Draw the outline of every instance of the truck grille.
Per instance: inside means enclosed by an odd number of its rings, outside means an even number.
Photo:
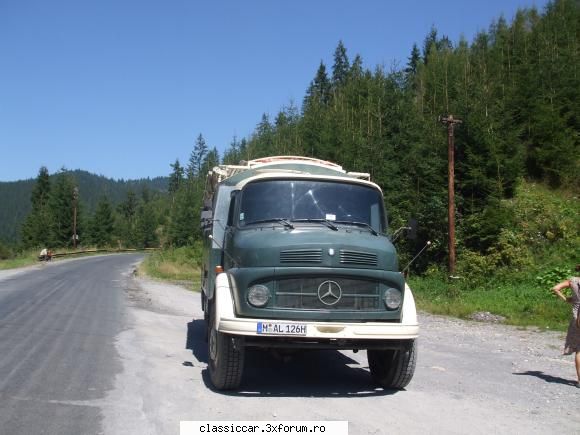
[[[383,308],[380,299],[380,286],[379,282],[339,278],[306,278],[302,279],[281,279],[276,282],[276,292],[273,303],[275,308],[321,310],[342,310],[375,311]],[[338,288],[340,286],[340,297],[319,298],[319,293],[323,295],[328,292],[328,282],[332,282],[331,286],[335,296],[339,293]],[[321,299],[326,300],[325,304]]]
[[[280,263],[321,263],[322,249],[300,249],[298,250],[288,250],[280,252]]]
[[[372,266],[377,266],[377,254],[356,251],[346,250],[340,250],[340,264],[350,264]]]

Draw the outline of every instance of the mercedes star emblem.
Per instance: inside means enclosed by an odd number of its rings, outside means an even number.
[[[341,298],[342,294],[342,290],[338,283],[334,281],[327,280],[321,283],[318,288],[318,297],[321,302],[326,305],[330,306],[338,303]]]

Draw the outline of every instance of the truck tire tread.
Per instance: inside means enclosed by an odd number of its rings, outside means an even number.
[[[415,339],[406,349],[394,350],[367,350],[369,366],[373,379],[384,388],[391,389],[403,389],[409,384],[413,377],[416,365],[417,351]]]
[[[211,350],[208,351],[208,365],[211,381],[214,387],[219,390],[228,390],[237,389],[240,385],[243,373],[244,359],[245,352],[243,346],[237,349],[235,347],[231,337],[225,334],[215,331],[216,349],[218,356],[218,363],[216,364],[212,361]],[[212,302],[210,311],[209,334],[211,334],[214,327],[215,312],[214,309],[215,305]],[[211,338],[207,341],[211,343]]]

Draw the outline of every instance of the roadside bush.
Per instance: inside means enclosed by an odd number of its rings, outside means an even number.
[[[464,222],[459,224],[459,237],[470,251],[474,251],[484,253],[497,244],[503,229],[514,227],[514,222],[515,218],[513,209],[504,201],[493,200],[484,208],[482,212],[467,215]]]
[[[200,279],[200,270],[202,263],[202,246],[201,242],[197,242],[192,245],[176,248],[172,248],[166,249],[152,253],[144,261],[141,268],[146,274],[156,278],[180,281],[192,281],[195,289],[198,284]]]
[[[488,209],[488,216],[494,216],[495,231],[481,219],[470,216],[469,225],[464,225],[462,230],[473,230],[468,243],[461,243],[468,239],[463,232],[458,239],[457,272],[459,279],[450,280],[444,264],[440,262],[428,267],[423,275],[409,278],[420,309],[436,313],[467,317],[477,311],[486,311],[506,317],[508,323],[522,326],[533,325],[564,330],[569,322],[569,309],[550,292],[550,288],[573,274],[573,267],[580,262],[578,247],[580,243],[580,201],[572,193],[560,190],[554,191],[545,186],[522,182],[515,198],[500,202],[504,211]],[[478,236],[485,236],[484,244],[490,244],[483,252],[477,242]]]
[[[526,243],[524,235],[511,229],[503,229],[500,233],[497,243],[488,250],[490,257],[494,259],[496,267],[507,267],[517,272],[523,268],[528,267],[533,263],[533,257]]]
[[[550,288],[556,284],[569,278],[572,274],[570,270],[564,267],[555,267],[550,269],[543,272],[536,276],[536,280],[538,284],[544,287]]]
[[[512,209],[516,220],[515,230],[523,237],[522,242],[531,245],[536,251],[542,249],[547,245],[555,243],[561,240],[572,243],[578,240],[580,220],[580,204],[577,198],[565,192],[555,192],[544,186],[531,183],[523,183],[514,199],[507,202],[508,206]]]
[[[467,249],[465,249],[459,252],[457,266],[457,274],[473,282],[478,282],[493,272],[496,267],[498,260],[498,254],[488,255],[483,254]]]
[[[13,258],[14,256],[14,254],[12,250],[7,246],[0,242],[0,260],[4,260]]]

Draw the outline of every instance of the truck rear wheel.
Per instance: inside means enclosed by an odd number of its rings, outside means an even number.
[[[415,369],[417,352],[416,345],[416,341],[412,340],[407,347],[402,349],[390,350],[367,350],[367,356],[371,375],[375,382],[387,389],[401,389],[407,386],[413,377]]]
[[[237,389],[240,384],[243,372],[244,360],[244,356],[245,352],[243,346],[235,348],[233,338],[216,330],[216,319],[215,307],[215,303],[210,303],[210,313],[208,337],[208,353],[209,359],[208,363],[210,378],[213,385],[217,390],[226,390]]]

